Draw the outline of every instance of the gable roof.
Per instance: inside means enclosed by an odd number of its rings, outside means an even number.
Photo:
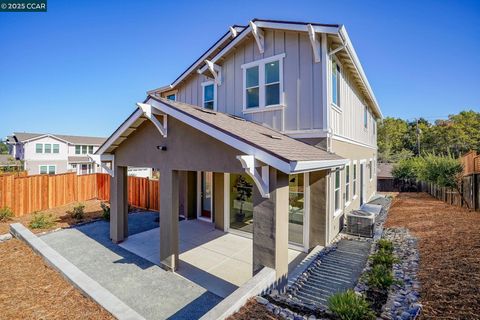
[[[324,169],[342,166],[348,161],[337,155],[295,139],[260,124],[224,113],[208,110],[192,105],[153,96],[149,96],[145,102],[150,104],[159,113],[166,114],[203,132],[246,154],[255,156],[255,158],[286,173],[292,173]],[[145,119],[142,111],[139,107],[107,140],[98,150],[96,154],[112,153]]]
[[[369,106],[377,118],[383,117],[378,103],[354,48],[349,37],[345,27],[340,24],[327,24],[306,22],[258,19],[256,18],[251,21],[259,28],[286,30],[302,32],[308,32],[308,26],[311,25],[316,33],[326,33],[332,45],[332,51],[342,48],[344,49],[335,53],[339,58],[348,68],[349,72],[353,74],[354,79],[360,90],[365,97]],[[220,47],[216,48],[216,53],[212,53],[207,57],[210,61],[214,63],[234,49],[238,43],[245,39],[247,35],[252,32],[252,26],[247,26],[233,38],[231,38]],[[205,69],[205,64],[204,60],[207,58],[204,54],[193,64],[186,70],[170,85],[146,92],[149,94],[159,93],[174,89],[182,81],[189,75],[201,68]]]
[[[81,136],[69,135],[52,134],[19,132],[15,132],[12,136],[7,137],[7,141],[12,143],[19,142],[25,143],[26,142],[43,137],[47,137],[48,136],[59,139],[71,144],[100,145],[104,143],[106,139],[102,137]]]

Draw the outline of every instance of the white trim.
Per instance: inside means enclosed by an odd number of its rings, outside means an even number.
[[[282,133],[289,136],[293,138],[325,138],[327,137],[327,133],[322,129],[313,129],[309,130],[291,130],[283,131]]]
[[[68,141],[60,138],[54,135],[50,134],[45,134],[38,136],[27,139],[19,142],[24,144],[30,142],[43,138],[48,137],[64,142],[68,144],[75,144],[73,143]]]
[[[279,22],[263,21],[259,20],[254,23],[259,27],[267,28],[272,29],[279,29],[284,30],[299,31],[308,32],[308,25],[303,23],[289,23]],[[331,26],[326,26],[312,25],[315,32],[318,33],[337,34],[339,30],[339,27]]]
[[[353,144],[368,148],[375,150],[377,150],[377,146],[368,145],[368,144],[361,142],[357,140],[354,140],[350,138],[337,134],[332,134],[331,137],[332,139],[344,142],[352,143]]]
[[[276,111],[285,109],[287,107],[284,105],[273,105],[271,106],[267,106],[263,108],[261,108],[257,107],[244,110],[242,110],[242,113],[245,114],[261,113],[263,112]]]
[[[322,88],[321,86],[322,94],[323,118],[323,128],[330,128],[329,117],[330,112],[329,107],[329,93],[328,86],[329,88],[328,81],[328,63],[329,65],[327,42],[327,37],[325,33],[322,33],[321,38],[321,51],[322,55],[321,64]]]
[[[342,190],[342,174],[341,170],[335,170],[333,173],[333,207],[334,217],[338,215],[339,212],[342,212],[343,207]],[[336,194],[337,190],[340,198],[339,201],[339,208],[337,209],[335,208],[336,202]],[[339,184],[338,188],[336,188],[336,176],[337,172],[339,175]]]
[[[351,178],[353,188],[352,191],[352,201],[353,201],[357,198],[358,194],[358,188],[357,190],[358,184],[357,186],[358,176],[358,172],[357,172],[359,167],[357,162],[358,162],[357,160],[353,160],[352,163],[352,172],[353,170],[352,180]]]
[[[320,169],[336,168],[339,167],[343,168],[349,160],[345,159],[339,159],[335,160],[329,160],[307,161],[293,161],[291,164],[291,168],[290,173],[297,173],[301,172],[314,171]]]
[[[213,96],[213,110],[216,111],[217,111],[217,88],[218,86],[216,82],[214,81],[210,80],[201,83],[202,93],[202,103],[201,107],[208,110],[209,109],[205,108],[205,88],[206,86],[213,85],[213,91],[214,89]]]
[[[207,68],[213,76],[214,78],[214,83],[217,85],[221,85],[222,81],[222,67],[215,64],[208,60],[204,60],[205,64],[207,67]],[[200,73],[200,70],[197,71]]]
[[[242,83],[243,94],[242,92],[243,100],[243,112],[246,113],[250,112],[252,110],[259,110],[271,108],[274,108],[285,105],[284,98],[284,90],[283,67],[283,61],[286,55],[287,54],[283,53],[277,55],[257,60],[241,65],[242,72],[243,76]],[[279,63],[279,82],[278,80],[279,88],[279,104],[275,105],[266,105],[266,99],[265,90],[267,85],[265,82],[265,65],[272,62],[276,62],[277,60]],[[258,76],[259,104],[257,107],[247,108],[246,95],[246,70],[254,67],[258,67]],[[275,83],[271,83],[270,85]]]

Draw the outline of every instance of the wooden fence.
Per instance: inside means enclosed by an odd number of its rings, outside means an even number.
[[[16,216],[21,216],[36,211],[44,210],[68,204],[73,202],[97,199],[106,201],[110,201],[110,176],[102,173],[83,175],[77,175],[74,173],[65,173],[67,174],[22,176],[8,175],[0,176],[0,208],[5,207],[11,208]],[[151,180],[147,178],[128,177],[128,194],[129,204],[135,207],[152,210],[159,210],[159,184],[158,180]]]
[[[473,210],[480,210],[480,174],[469,174],[471,175],[464,176],[461,188],[461,191],[463,195],[464,200],[457,191],[453,189],[436,186],[435,184],[423,182],[418,182],[418,191],[426,192],[430,194],[436,198],[445,202],[452,205],[462,207],[468,207]]]

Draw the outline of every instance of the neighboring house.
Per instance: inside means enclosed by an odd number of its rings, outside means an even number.
[[[105,140],[105,138],[67,135],[31,133],[23,133],[17,132],[7,138],[7,142],[10,155],[16,159],[24,161],[24,167],[29,175],[40,174],[58,174],[68,172],[75,172],[78,174],[85,174],[99,172],[103,172],[101,167],[95,164],[87,155],[96,152],[98,148]]]
[[[278,279],[284,282],[287,271],[288,247],[304,251],[330,243],[341,230],[345,213],[357,209],[376,193],[377,121],[382,115],[371,88],[345,29],[342,25],[263,20],[255,19],[246,26],[233,26],[170,85],[150,91],[146,99],[107,140],[98,150],[96,161],[113,162],[111,200],[111,239],[117,243],[127,238],[126,175],[128,166],[159,168],[160,176],[160,259],[163,267],[175,270],[178,266],[178,216],[212,222],[219,229],[253,238],[253,273],[266,266],[276,269]]]
[[[17,172],[23,170],[23,165],[21,161],[15,159],[15,158],[8,154],[0,154],[0,173],[3,172]]]
[[[378,191],[389,192],[398,191],[398,187],[395,186],[394,182],[394,178],[392,174],[393,166],[393,164],[389,163],[378,163],[377,178],[377,187]]]

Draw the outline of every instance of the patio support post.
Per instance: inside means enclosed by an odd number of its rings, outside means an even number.
[[[110,238],[115,243],[121,243],[128,235],[128,200],[127,177],[127,167],[117,166],[114,169],[114,175],[111,179],[110,205],[111,209],[110,230]]]
[[[289,175],[270,167],[269,172],[270,198],[262,198],[256,184],[254,191],[253,236],[253,274],[259,272],[264,266],[272,268],[276,270],[277,284],[280,289],[287,283],[288,267],[288,216],[289,194]]]
[[[179,194],[178,171],[168,169],[160,171],[160,197],[159,195],[160,203],[160,261],[162,267],[168,270],[174,271],[178,268],[179,256]]]

